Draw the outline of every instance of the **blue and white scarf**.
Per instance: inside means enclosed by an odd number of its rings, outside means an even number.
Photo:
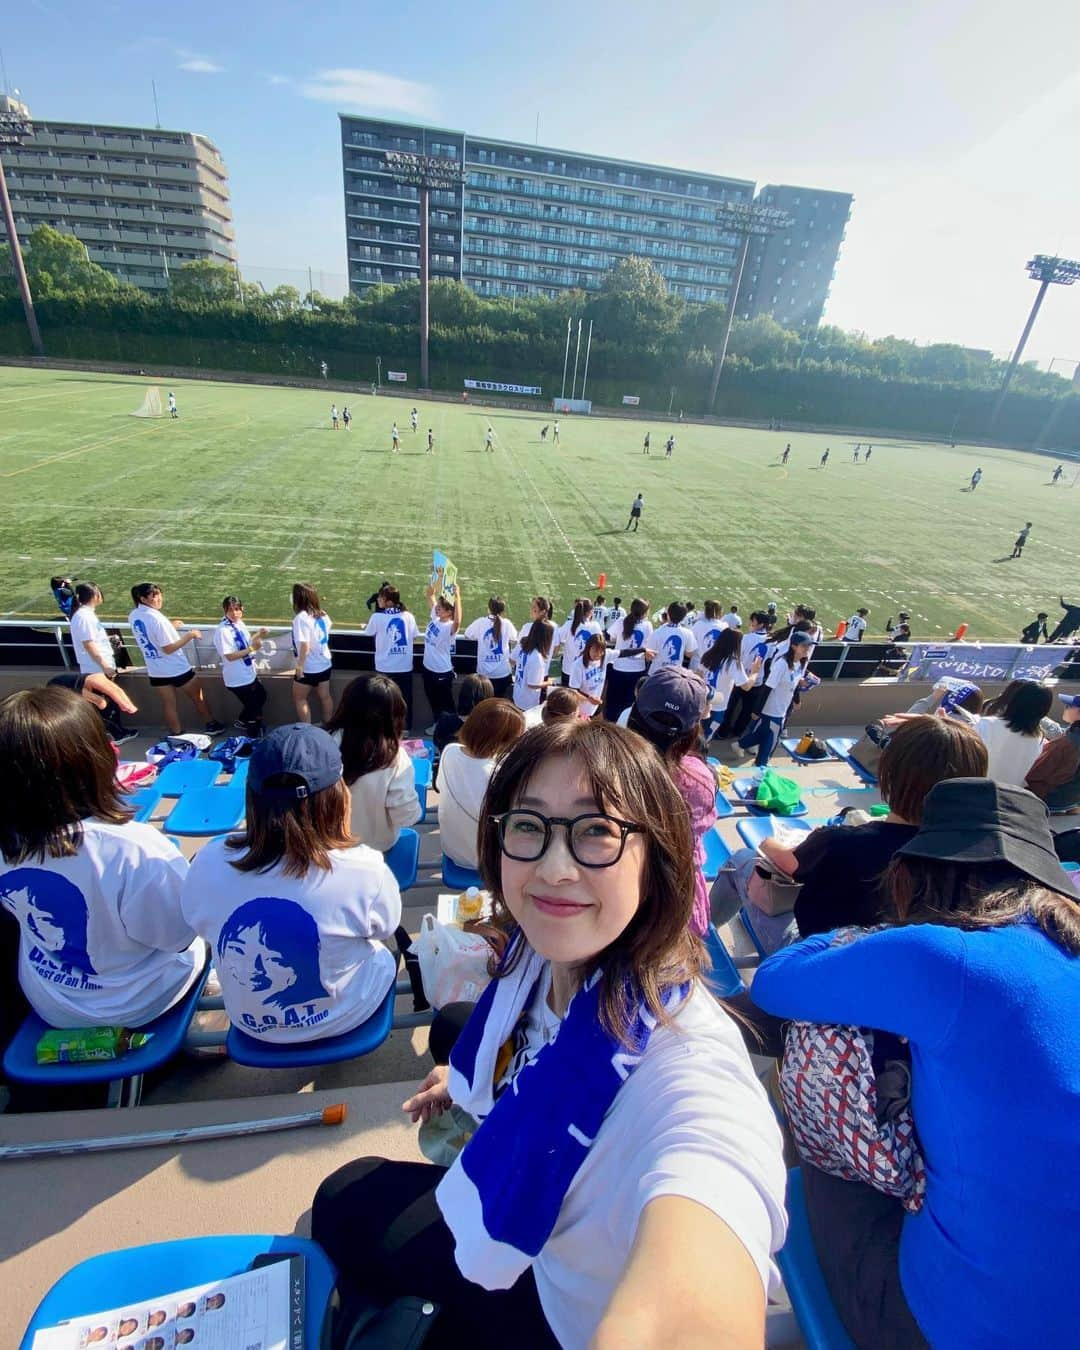
[[[496,1100],[495,1073],[500,1050],[539,991],[545,960],[528,947],[513,972],[490,983],[460,1036],[451,1055],[449,1090],[454,1103],[482,1124],[438,1186],[435,1199],[455,1239],[457,1265],[465,1277],[490,1290],[510,1288],[541,1252],[555,1226],[565,1198],[621,1086],[641,1061],[657,1021],[644,1005],[638,1009],[627,1047],[608,1034],[598,1016],[601,975],[598,971],[573,997],[556,1040],[541,1049]],[[671,991],[667,1006],[674,1007],[686,996],[688,985]]]

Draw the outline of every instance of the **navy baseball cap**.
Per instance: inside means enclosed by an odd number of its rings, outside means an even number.
[[[702,720],[708,700],[708,689],[703,677],[677,664],[669,663],[649,674],[637,693],[633,709],[635,715],[646,725],[659,732],[684,734]]]
[[[1059,694],[1059,699],[1065,706],[1072,707],[1080,707],[1080,695],[1075,695]]]
[[[251,790],[257,796],[280,801],[302,800],[330,787],[342,777],[343,767],[340,751],[334,740],[321,728],[303,723],[295,723],[276,728],[256,744],[251,754],[248,781]],[[265,786],[267,779],[280,774],[288,774],[300,779],[300,783],[287,787]]]

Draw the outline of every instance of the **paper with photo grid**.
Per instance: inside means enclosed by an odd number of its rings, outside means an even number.
[[[296,1255],[242,1274],[68,1320],[35,1333],[32,1350],[184,1350],[189,1344],[193,1350],[304,1350],[304,1257]]]

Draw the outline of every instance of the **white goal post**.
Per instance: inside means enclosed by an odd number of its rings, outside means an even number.
[[[147,389],[142,405],[137,409],[132,411],[130,415],[143,418],[159,417],[163,416],[163,408],[160,388],[155,386]]]

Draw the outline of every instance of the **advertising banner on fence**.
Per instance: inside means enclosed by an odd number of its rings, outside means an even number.
[[[971,643],[945,645],[915,644],[900,678],[904,680],[922,680],[933,682],[946,675],[974,681],[999,681],[1015,679],[1042,680],[1050,677],[1063,660],[1063,649],[1059,647],[982,644]]]
[[[464,388],[489,392],[506,393],[531,396],[541,396],[543,387],[538,386],[527,386],[509,383],[464,379]]]
[[[407,372],[391,371],[387,371],[387,377],[388,381],[395,382],[407,382]]]
[[[640,400],[639,396],[627,395],[622,395],[622,404],[625,405],[636,406],[640,404]]]

